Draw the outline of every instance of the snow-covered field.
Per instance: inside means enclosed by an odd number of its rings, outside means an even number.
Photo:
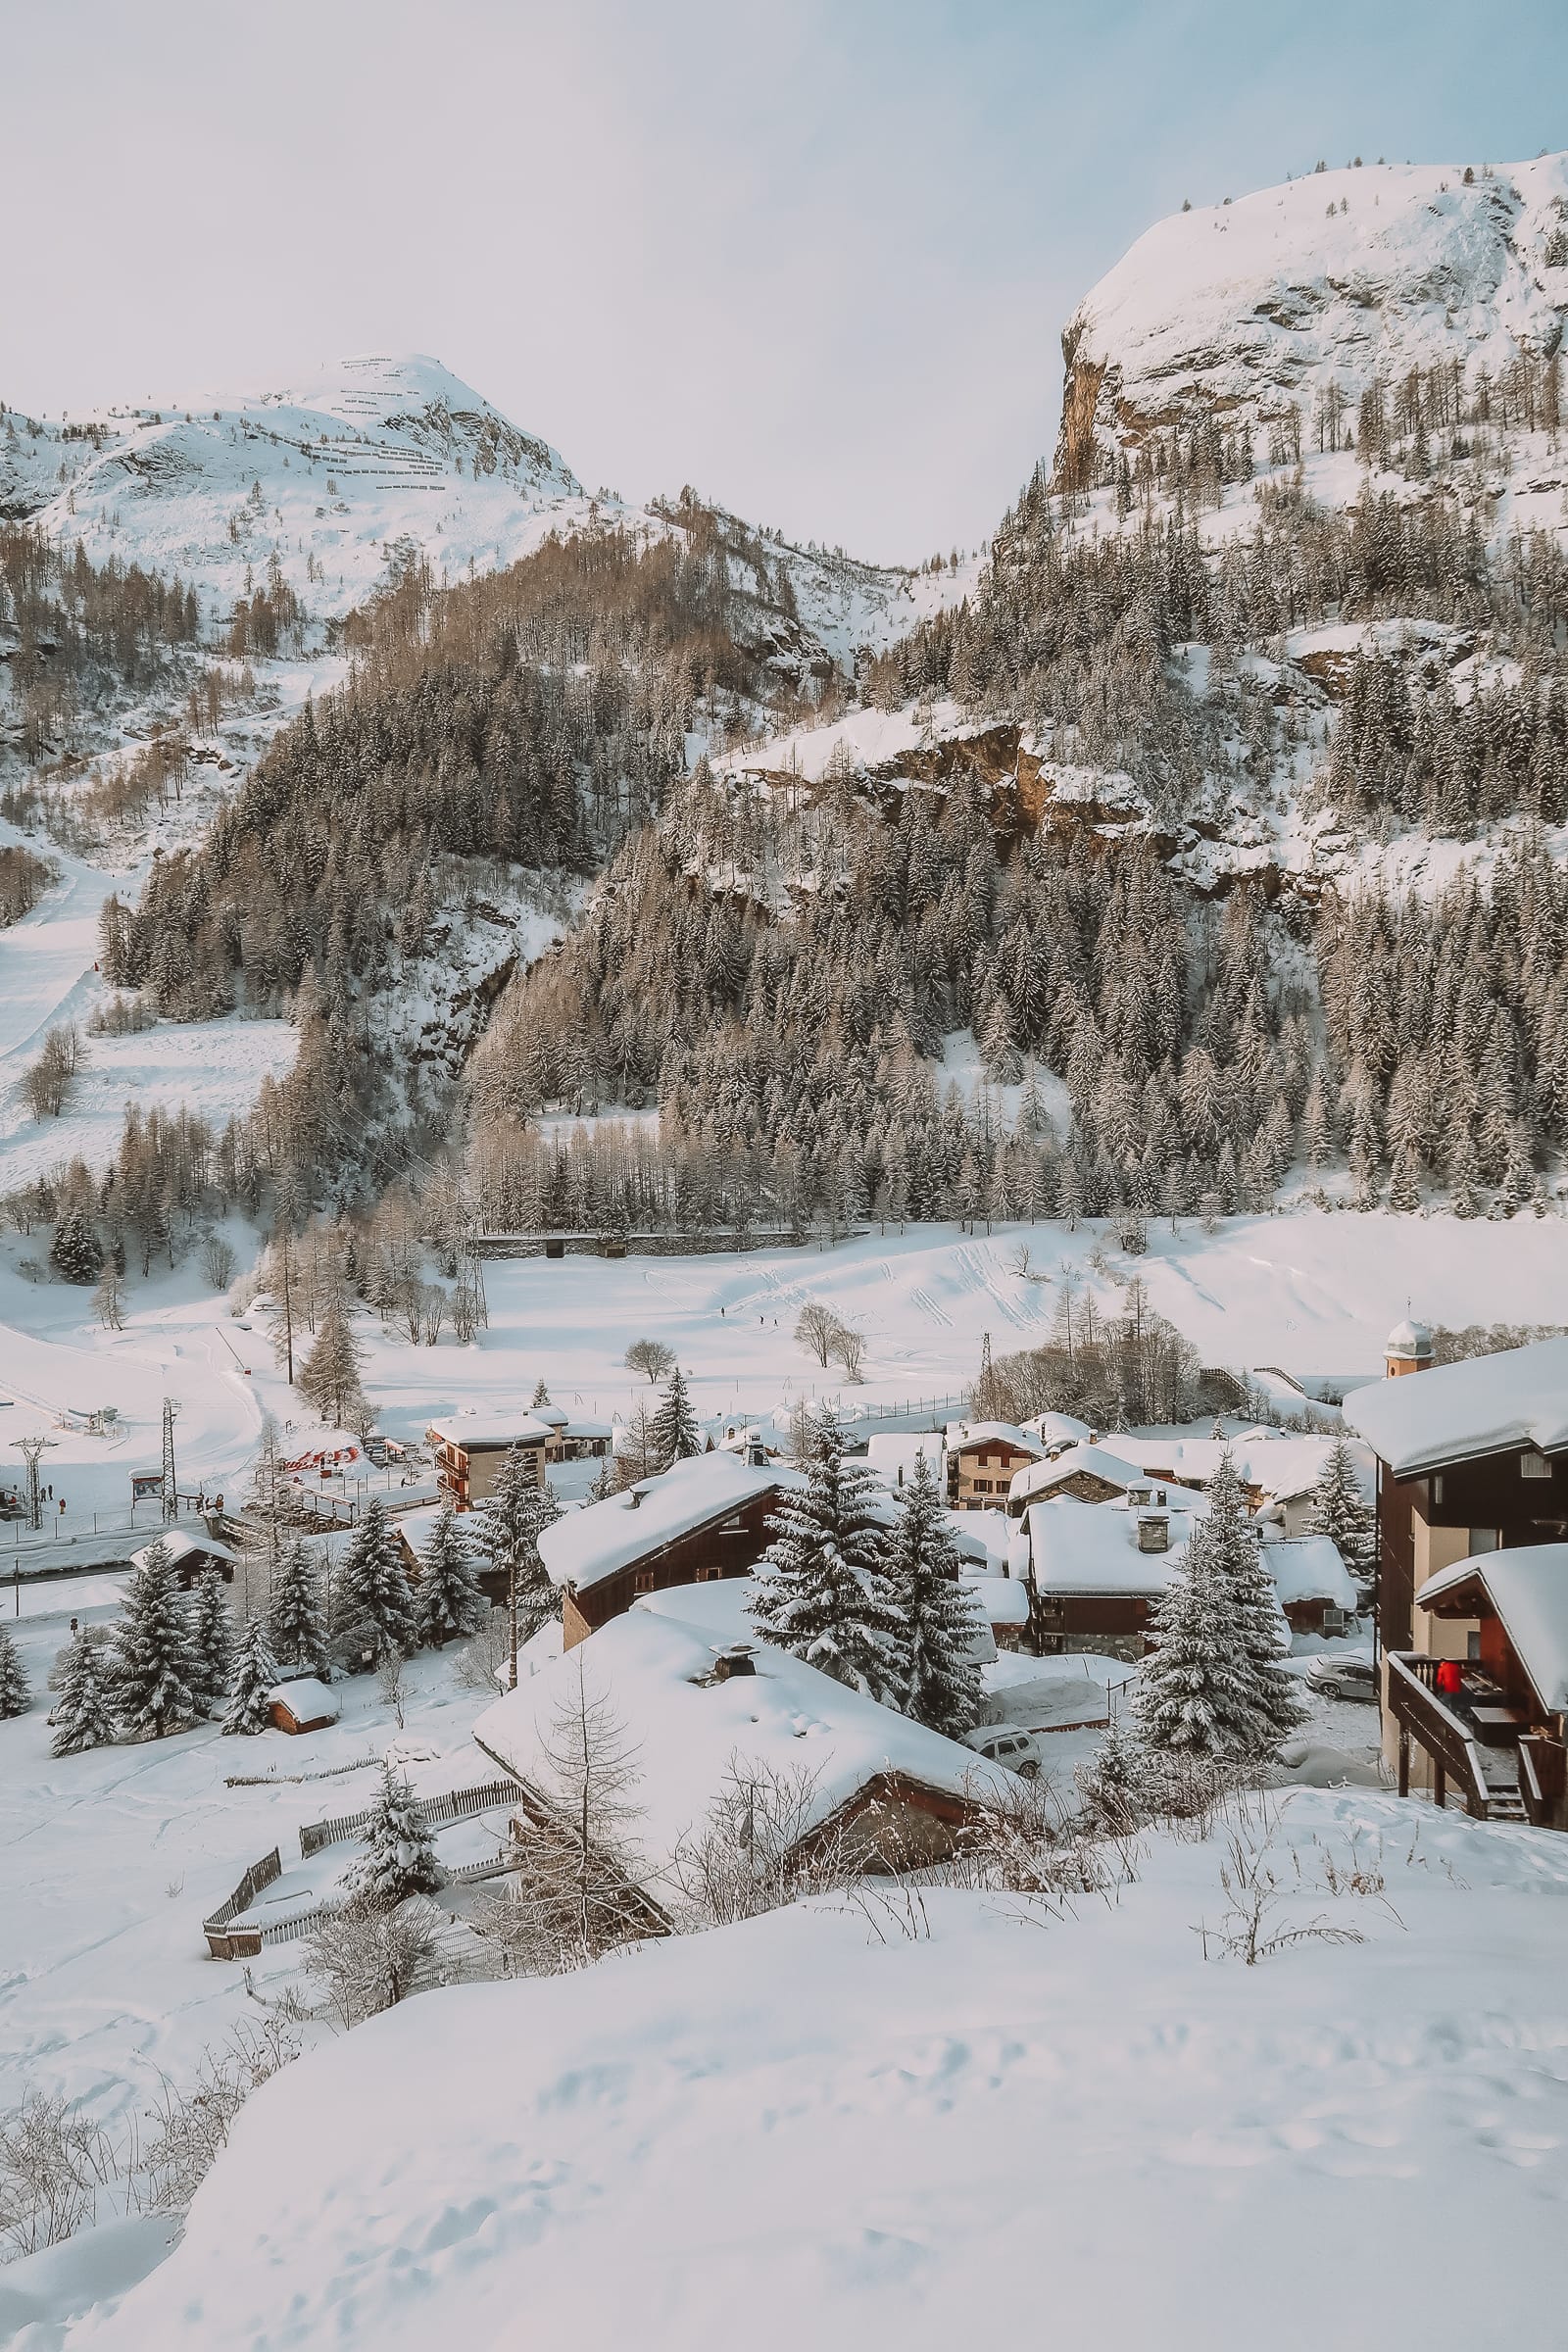
[[[1562,1989],[1568,1847],[1548,1834],[1486,1829],[1395,1799],[1302,1792],[1236,1827],[1284,1886],[1269,1930],[1322,1926],[1362,1940],[1298,1942],[1248,1966],[1197,1931],[1224,1924],[1226,1840],[1145,1842],[1129,1885],[1060,1903],[933,1889],[917,1903],[830,1900],[621,1955],[574,1977],[435,1991],[329,2044],[257,2093],[195,2202],[181,2243],[142,2285],[67,2332],[71,2352],[338,2344],[378,2350],[556,2340],[597,2352],[623,2344],[837,2348],[1047,2339],[1193,2352],[1422,2345],[1439,2352],[1550,2339],[1568,2135],[1568,2024]],[[1384,1895],[1330,1892],[1330,1860],[1382,1872]]]

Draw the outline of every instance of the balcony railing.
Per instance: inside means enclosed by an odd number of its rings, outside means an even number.
[[[1389,1706],[1402,1733],[1414,1737],[1446,1781],[1452,1782],[1467,1810],[1475,1819],[1488,1819],[1494,1806],[1511,1796],[1518,1805],[1518,1793],[1489,1782],[1475,1734],[1462,1715],[1446,1705],[1435,1687],[1440,1660],[1421,1653],[1392,1651],[1387,1654]]]

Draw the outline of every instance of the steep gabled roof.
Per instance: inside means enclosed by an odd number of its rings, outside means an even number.
[[[1504,1549],[1460,1560],[1430,1577],[1414,1596],[1423,1608],[1474,1580],[1484,1590],[1544,1706],[1554,1712],[1568,1710],[1568,1544],[1560,1543]]]
[[[1568,1447],[1568,1338],[1550,1340],[1380,1382],[1352,1391],[1343,1406],[1344,1419],[1397,1475],[1405,1476],[1530,1446],[1547,1453]]]
[[[776,1491],[806,1486],[799,1474],[775,1462],[757,1468],[729,1450],[717,1449],[679,1461],[668,1471],[581,1509],[566,1513],[539,1537],[539,1554],[553,1585],[584,1591],[671,1543]]]

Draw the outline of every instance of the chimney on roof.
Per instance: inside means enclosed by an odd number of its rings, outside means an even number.
[[[766,1466],[767,1459],[766,1448],[760,1435],[754,1434],[748,1438],[745,1456],[748,1467],[761,1468]]]
[[[1386,1342],[1385,1358],[1387,1378],[1396,1378],[1431,1368],[1436,1357],[1432,1330],[1423,1323],[1408,1317],[1396,1326]]]
[[[1137,1522],[1138,1549],[1143,1553],[1162,1553],[1169,1549],[1169,1517],[1165,1512],[1144,1511],[1139,1514]]]

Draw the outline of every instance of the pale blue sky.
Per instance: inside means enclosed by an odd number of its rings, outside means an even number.
[[[1153,218],[1352,155],[1479,162],[1568,144],[1568,5],[1320,0],[1310,6],[918,0],[0,0],[0,399],[34,410],[277,383],[335,352],[428,350],[562,451],[586,481],[641,496],[690,480],[752,518],[891,560],[984,537],[1054,432],[1061,325],[1077,299]]]

